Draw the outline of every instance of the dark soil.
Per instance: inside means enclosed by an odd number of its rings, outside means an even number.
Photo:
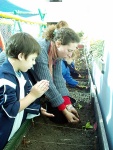
[[[73,96],[74,98],[75,92],[75,91],[82,95],[81,97],[79,95],[77,100],[77,98],[76,97],[77,102],[75,106],[79,114],[80,118],[80,122],[77,124],[76,125],[67,123],[67,124],[60,125],[62,124],[55,124],[49,120],[49,118],[42,116],[38,117],[34,119],[31,127],[28,134],[26,136],[18,149],[19,150],[65,150],[99,150],[98,137],[97,129],[96,124],[95,116],[93,106],[93,102],[90,102],[89,97],[89,92],[85,91],[82,91],[73,89],[69,89],[72,93],[70,94],[74,93]],[[87,122],[91,122],[89,123],[94,127],[90,129],[91,128],[86,129],[85,126]],[[85,97],[85,101],[83,101],[84,99]],[[78,99],[81,98],[82,98],[83,99]]]
[[[76,125],[67,123],[67,124],[60,125],[62,124],[55,124],[49,120],[49,118],[42,116],[38,117],[33,120],[32,125],[30,129],[28,134],[24,138],[21,144],[18,148],[18,150],[100,150],[98,140],[98,133],[97,124],[95,118],[95,114],[93,105],[93,101],[90,101],[90,91],[82,90],[71,88],[68,87],[70,94],[71,97],[75,98],[77,102],[76,103],[74,107],[76,108],[79,114],[80,118],[80,122]],[[88,74],[84,61],[83,60],[81,65],[81,61],[75,64],[80,65],[79,70],[80,71],[82,76],[83,76],[83,80],[79,79],[79,85],[83,85],[85,86],[89,85],[87,76]],[[86,128],[86,123],[87,123],[89,122],[92,127],[93,128]],[[81,50],[81,54],[83,54],[82,52]]]

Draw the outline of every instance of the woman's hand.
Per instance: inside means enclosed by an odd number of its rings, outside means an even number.
[[[79,119],[77,115],[76,117],[77,113],[78,114],[76,110],[72,109],[74,110],[71,109],[71,111],[66,109],[65,110],[64,108],[63,113],[67,119],[69,123],[75,123],[75,124],[79,122]],[[75,113],[72,113],[73,112]],[[76,115],[75,115],[75,114],[76,114]]]
[[[79,117],[77,110],[70,104],[71,105],[67,105],[66,108],[68,111],[74,114],[75,114],[75,115],[78,119]]]
[[[54,115],[50,113],[47,112],[46,109],[45,110],[42,106],[41,108],[41,114],[48,117],[54,117]]]

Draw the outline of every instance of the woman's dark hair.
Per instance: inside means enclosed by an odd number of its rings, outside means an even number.
[[[48,40],[52,41],[55,35],[55,32],[54,32],[56,28],[56,26],[52,24],[53,25],[49,25],[45,30],[43,33],[42,37],[46,39],[47,40]]]
[[[17,33],[11,36],[7,42],[6,45],[6,50],[5,48],[6,54],[9,57],[18,59],[18,55],[19,53],[23,53],[25,57],[26,60],[27,58],[30,54],[38,53],[36,54],[39,55],[41,50],[40,46],[36,40],[29,34],[28,33],[20,32],[22,33]]]
[[[61,41],[61,44],[64,45],[68,45],[70,43],[76,43],[74,42],[79,43],[80,41],[80,39],[77,33],[75,33],[75,31],[73,29],[69,28],[63,28],[59,29],[55,32],[56,27],[54,26],[56,25],[52,25],[48,26],[48,27],[43,34],[43,38],[47,39],[45,40],[55,41],[53,42],[57,41]]]
[[[56,41],[57,41],[57,40],[61,42],[62,45],[68,45],[70,43],[76,43],[74,42],[79,43],[80,41],[80,39],[77,33],[75,33],[75,31],[70,28],[62,28],[58,30],[55,35],[53,40]]]

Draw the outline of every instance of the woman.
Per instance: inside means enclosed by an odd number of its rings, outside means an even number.
[[[48,80],[50,84],[49,89],[45,94],[47,99],[48,99],[49,103],[47,106],[49,112],[54,113],[55,117],[54,116],[53,121],[59,123],[67,122],[75,123],[79,122],[79,116],[76,110],[73,106],[69,96],[69,92],[67,88],[66,89],[66,84],[64,79],[62,75],[61,62],[62,59],[69,57],[71,57],[78,44],[80,41],[80,40],[77,34],[70,28],[62,28],[54,32],[56,28],[54,25],[50,25],[44,32],[43,35],[43,39],[38,40],[38,42],[40,45],[42,49],[41,53],[37,59],[34,68],[35,72],[40,80],[44,79]]]

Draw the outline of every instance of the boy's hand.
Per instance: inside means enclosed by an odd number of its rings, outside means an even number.
[[[43,114],[45,116],[50,117],[54,117],[54,115],[50,113],[47,112],[46,109],[45,109],[41,107],[41,114]]]
[[[49,88],[49,81],[45,80],[40,80],[42,81],[37,82],[32,88],[30,92],[30,93],[35,99],[41,97]]]

